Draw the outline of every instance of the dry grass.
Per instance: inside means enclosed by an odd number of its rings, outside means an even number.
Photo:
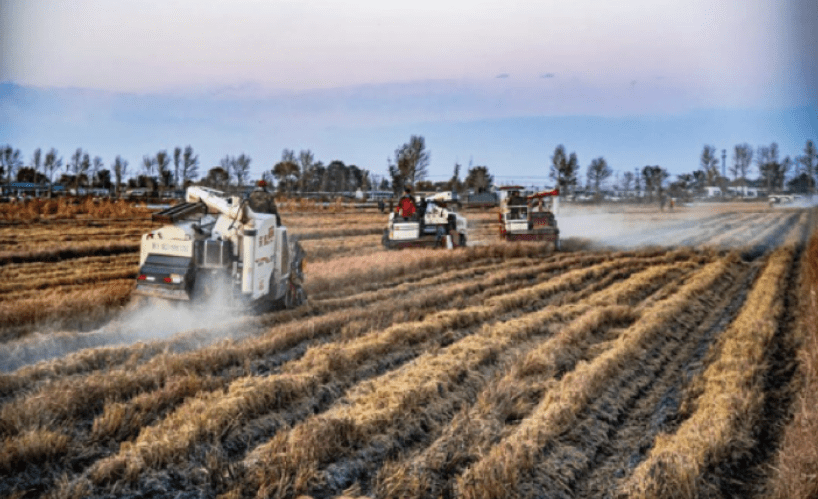
[[[570,477],[548,475],[548,442],[565,450],[572,445],[556,437],[576,425],[581,411],[597,411],[595,400],[615,405],[617,388],[623,397],[647,397],[629,384],[636,363],[645,368],[644,383],[650,383],[662,364],[677,366],[694,346],[680,341],[713,341],[689,336],[701,326],[695,321],[727,303],[715,297],[736,286],[735,272],[752,267],[713,249],[553,252],[541,244],[492,244],[453,251],[382,251],[376,243],[386,215],[341,207],[304,206],[285,210],[284,221],[303,236],[315,257],[306,264],[310,303],[298,310],[248,317],[148,344],[84,351],[0,376],[0,462],[13,467],[0,482],[0,495],[15,497],[34,487],[51,497],[92,497],[145,494],[149,487],[227,497],[310,494],[335,495],[504,497],[530,494],[533,486],[554,483],[554,495],[567,491]],[[135,239],[151,225],[145,217],[128,224],[88,221],[81,216],[72,220],[42,219],[31,224],[32,246],[18,245],[29,227],[18,219],[0,230],[0,311],[42,296],[46,300],[21,309],[17,324],[92,314],[99,309],[81,294],[95,279],[115,283],[136,261],[136,249],[103,247],[110,240]],[[796,245],[808,219],[783,210],[764,213],[748,209],[711,217],[689,230],[690,236],[760,241],[772,235]],[[775,466],[779,473],[775,497],[808,497],[814,486],[815,447],[808,447],[816,401],[801,393],[798,413]],[[801,360],[805,386],[815,391],[817,340],[805,341],[816,318],[815,289],[805,288],[813,309],[801,332],[805,340]],[[684,221],[691,209],[668,214],[628,210],[628,217],[659,225]],[[178,353],[187,339],[238,332],[245,338]],[[494,239],[496,213],[465,215]],[[590,459],[591,453],[604,448],[604,439],[572,450],[576,459]],[[736,356],[727,342],[712,363]],[[696,491],[697,481],[677,481],[678,491]],[[740,368],[742,375],[764,368],[748,364]],[[746,417],[732,427],[745,428],[753,418]],[[673,469],[676,453],[660,465]],[[765,306],[748,300],[745,309]],[[740,430],[727,436],[741,442]]]
[[[35,429],[15,437],[6,437],[0,447],[0,468],[4,473],[21,472],[28,466],[39,462],[45,459],[52,459],[66,452],[71,441],[70,437],[61,433],[43,429]]]
[[[752,445],[753,426],[757,424],[764,398],[764,355],[778,328],[778,319],[784,312],[783,298],[794,251],[792,247],[785,247],[774,252],[751,292],[740,314],[723,335],[720,355],[702,374],[703,391],[696,403],[698,409],[671,435],[659,435],[649,457],[636,470],[624,487],[630,497],[651,498],[670,497],[691,498],[698,497],[701,475],[710,464],[725,459],[731,452],[741,452]]]
[[[220,433],[225,425],[240,415],[246,417],[283,407],[301,397],[309,396],[330,378],[354,380],[356,370],[370,359],[384,356],[396,349],[421,344],[430,338],[449,330],[469,327],[516,308],[529,305],[561,291],[579,288],[619,267],[630,265],[626,260],[603,263],[589,268],[567,272],[550,281],[503,296],[490,299],[482,306],[473,306],[458,310],[433,313],[420,321],[399,324],[347,341],[341,349],[335,344],[320,345],[309,349],[302,358],[283,367],[281,373],[264,378],[253,377],[241,378],[233,382],[226,393],[212,393],[198,396],[186,402],[156,426],[145,428],[133,445],[123,445],[120,454],[97,463],[92,474],[96,482],[103,482],[125,470],[125,476],[135,478],[144,468],[160,466],[196,441],[209,438]]]
[[[769,485],[768,497],[776,499],[804,499],[818,497],[818,472],[815,467],[818,461],[818,386],[818,234],[811,237],[802,259],[802,274],[800,283],[799,304],[801,316],[798,325],[799,334],[803,345],[799,353],[799,374],[803,382],[796,400],[793,419],[786,427],[773,467],[775,472]]]
[[[55,288],[40,290],[33,296],[13,301],[0,301],[0,323],[7,330],[2,340],[16,338],[20,333],[13,327],[37,324],[75,325],[79,322],[87,325],[94,324],[125,303],[130,297],[134,284],[131,279],[114,279],[101,283],[94,282],[92,286],[87,285],[75,286],[59,286]]]
[[[547,307],[515,319],[484,324],[476,334],[465,338],[440,352],[431,351],[404,368],[358,385],[345,396],[344,403],[304,423],[291,432],[281,434],[255,452],[250,461],[258,461],[258,478],[261,495],[277,497],[309,492],[311,488],[326,488],[320,469],[329,459],[336,460],[352,456],[389,427],[389,433],[377,439],[379,449],[394,447],[405,436],[417,433],[420,427],[433,434],[433,427],[447,424],[452,404],[458,405],[461,397],[466,396],[486,381],[476,374],[512,347],[528,340],[532,336],[547,333],[554,325],[576,316],[601,301],[625,299],[669,269],[665,267],[638,278],[629,286],[618,287],[616,293],[599,292],[590,296],[587,301],[575,306]],[[590,318],[578,320],[580,329],[587,331],[602,322],[615,322],[627,318],[627,309],[620,307],[592,313]],[[326,438],[342,427],[341,436]],[[451,392],[458,393],[456,397],[448,397]]]
[[[34,199],[23,202],[0,205],[0,220],[35,222],[44,219],[56,219],[75,218],[79,216],[89,216],[97,219],[114,218],[133,218],[147,215],[151,212],[144,207],[124,200],[113,201],[109,200],[102,200],[96,201],[90,198],[83,199],[65,198],[55,199]]]
[[[520,420],[528,416],[543,392],[555,383],[555,379],[560,373],[569,372],[587,353],[593,345],[605,339],[606,331],[615,326],[629,325],[639,317],[636,308],[611,303],[625,303],[630,305],[645,297],[645,291],[667,283],[670,276],[685,268],[685,264],[671,264],[652,267],[591,296],[577,308],[586,310],[577,318],[559,330],[554,336],[522,356],[511,367],[506,375],[483,391],[474,405],[456,417],[438,440],[412,459],[386,466],[378,473],[377,497],[426,497],[439,496],[447,486],[447,478],[463,469],[489,451],[502,434],[508,421]],[[554,311],[544,310],[503,326],[517,327],[524,332],[534,326],[544,327]],[[518,331],[509,336],[522,333]]]
[[[620,336],[615,345],[589,363],[581,363],[572,371],[564,376],[557,385],[547,392],[533,414],[522,423],[517,431],[504,441],[493,447],[485,456],[466,471],[458,480],[458,491],[463,498],[497,497],[515,495],[524,475],[534,469],[539,453],[550,440],[567,429],[575,420],[577,415],[606,385],[606,381],[638,359],[646,342],[663,331],[667,324],[690,310],[702,297],[712,294],[716,283],[730,276],[734,271],[735,259],[728,258],[709,264],[696,274],[675,295],[643,312],[640,319]]]

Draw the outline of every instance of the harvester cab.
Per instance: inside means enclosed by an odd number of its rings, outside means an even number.
[[[506,186],[500,188],[500,205],[499,220],[501,237],[507,241],[546,241],[554,244],[555,249],[560,250],[559,231],[555,215],[559,201],[559,189],[538,192],[526,195],[521,186]]]
[[[187,189],[185,202],[154,214],[153,219],[167,224],[142,236],[139,270],[135,294],[171,300],[186,300],[242,306],[264,302],[274,302],[288,308],[296,307],[307,299],[303,287],[303,251],[298,243],[288,238],[287,228],[281,225],[277,213],[252,211],[259,206],[238,196],[229,196],[223,192],[199,186],[192,186]]]
[[[446,191],[425,195],[417,195],[413,197],[415,210],[406,217],[401,206],[394,212],[390,213],[387,227],[384,231],[382,242],[385,247],[389,249],[409,247],[465,247],[467,243],[467,220],[461,215],[455,212],[454,207],[458,200],[456,192]]]

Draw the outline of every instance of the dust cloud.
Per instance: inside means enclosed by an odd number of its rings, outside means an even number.
[[[22,339],[0,345],[0,372],[9,372],[30,364],[66,356],[82,350],[92,348],[129,346],[139,342],[149,343],[154,342],[171,351],[183,351],[198,348],[222,339],[243,339],[255,330],[251,327],[240,327],[241,322],[246,322],[247,314],[245,310],[227,307],[214,299],[207,303],[194,305],[188,302],[172,301],[140,297],[135,297],[121,313],[102,327],[88,332],[50,330],[45,328]]]
[[[658,206],[620,207],[566,206],[557,215],[560,232],[560,238],[564,240],[573,238],[590,242],[592,246],[625,249],[653,246],[671,247],[688,245],[692,246],[707,245],[713,240],[718,240],[720,246],[736,247],[742,245],[742,238],[724,239],[724,234],[742,231],[752,231],[752,225],[741,221],[743,217],[764,216],[775,213],[818,207],[818,197],[812,198],[798,198],[793,201],[773,204],[762,202],[747,203],[697,202],[682,204],[673,209],[660,210]]]
[[[630,248],[655,245],[673,245],[682,242],[687,232],[695,230],[696,222],[702,218],[702,213],[685,214],[676,212],[637,213],[615,212],[601,209],[571,208],[562,210],[557,217],[561,239],[576,238],[588,240],[601,247]]]

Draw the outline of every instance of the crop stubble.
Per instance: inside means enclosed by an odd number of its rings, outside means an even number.
[[[758,435],[746,428],[783,423],[786,413],[766,422],[770,399],[786,405],[788,386],[769,385],[770,346],[786,340],[787,332],[752,320],[754,348],[742,342],[746,314],[767,314],[794,323],[791,299],[765,296],[790,286],[798,271],[799,249],[812,225],[805,212],[740,215],[732,237],[723,231],[726,215],[709,219],[721,245],[739,237],[755,247],[754,252],[695,249],[578,252],[552,255],[525,245],[499,245],[448,253],[372,251],[376,266],[355,266],[355,244],[330,250],[318,267],[310,304],[300,310],[237,318],[223,328],[245,328],[247,339],[190,349],[177,340],[88,351],[0,375],[1,493],[74,497],[165,495],[197,490],[206,495],[282,497],[339,495],[505,497],[633,494],[652,498],[650,490],[701,491],[714,496],[730,491],[722,486],[737,452],[758,456]],[[713,374],[727,372],[749,415],[724,422],[725,452],[688,429],[717,405],[705,397],[726,382]],[[94,274],[126,256],[84,255]],[[692,478],[677,471],[669,453],[695,464]],[[71,275],[67,267],[49,277],[56,282]],[[352,229],[368,244],[366,223]],[[753,480],[764,482],[769,478],[759,471]]]

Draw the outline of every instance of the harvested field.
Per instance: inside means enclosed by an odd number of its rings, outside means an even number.
[[[138,235],[152,225],[148,219],[46,222],[1,227],[0,255],[10,255],[0,268],[0,497],[381,497],[641,497],[811,497],[818,489],[804,474],[815,469],[818,444],[806,448],[795,425],[818,420],[805,387],[815,387],[818,235],[808,244],[818,219],[816,210],[721,204],[716,210],[689,206],[659,215],[644,208],[602,213],[569,211],[560,220],[564,251],[555,253],[547,245],[498,243],[494,213],[466,212],[475,245],[466,249],[386,251],[379,247],[384,215],[353,211],[285,213],[283,219],[306,247],[308,304],[292,311],[229,313],[135,300],[129,296],[138,258]],[[27,231],[53,243],[27,249],[15,245]],[[61,237],[73,231],[83,234],[80,247]],[[107,237],[124,244],[104,246]]]

